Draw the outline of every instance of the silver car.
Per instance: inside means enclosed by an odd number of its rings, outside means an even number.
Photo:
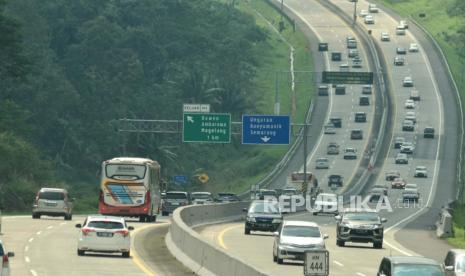
[[[445,275],[448,276],[465,275],[465,249],[449,249],[449,250],[445,258],[443,265],[443,267],[445,271]]]
[[[315,168],[318,169],[329,169],[329,162],[328,158],[321,157],[316,159],[316,164]]]
[[[36,196],[32,211],[32,219],[39,219],[42,215],[51,216],[63,216],[65,220],[72,220],[72,211],[73,207],[72,200],[69,196],[67,190],[63,189],[53,188],[43,188],[39,190]]]
[[[325,249],[325,240],[328,236],[322,234],[319,225],[313,222],[303,221],[283,221],[280,232],[274,232],[275,238],[273,248],[273,260],[279,264],[283,263],[284,259],[299,260],[304,261],[305,251],[313,249]]]

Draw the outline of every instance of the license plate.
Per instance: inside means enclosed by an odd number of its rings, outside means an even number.
[[[356,231],[359,232],[357,233],[363,234],[367,233],[367,230],[360,229]]]
[[[113,237],[113,233],[105,232],[97,232],[97,236],[100,237]]]
[[[180,204],[177,202],[173,202],[172,205],[177,206]]]
[[[46,206],[57,206],[57,203],[46,203]]]

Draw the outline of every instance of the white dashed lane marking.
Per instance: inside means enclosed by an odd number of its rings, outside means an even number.
[[[333,261],[333,263],[341,267],[345,266],[341,263],[337,261]]]
[[[26,255],[25,260],[25,262],[28,263],[30,262],[29,256],[28,258]]]
[[[33,238],[31,238],[27,241],[30,243],[35,239]]]

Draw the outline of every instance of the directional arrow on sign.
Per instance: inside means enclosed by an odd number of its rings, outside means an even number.
[[[271,137],[265,136],[260,138],[262,139],[261,140],[266,143],[271,139]]]
[[[191,116],[187,116],[187,121],[191,123],[194,123],[193,117]]]

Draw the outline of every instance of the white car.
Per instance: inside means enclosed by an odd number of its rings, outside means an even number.
[[[368,15],[369,14],[368,10],[361,10],[360,13],[360,17],[364,17]]]
[[[405,28],[402,26],[397,26],[396,29],[396,35],[405,35],[406,33]]]
[[[395,164],[408,164],[408,158],[407,154],[402,153],[398,153],[395,159]]]
[[[196,205],[197,204],[212,204],[214,201],[212,194],[209,192],[195,192],[191,193],[191,198],[192,204]]]
[[[366,15],[364,19],[365,24],[373,24],[375,23],[374,18],[372,15]]]
[[[409,47],[409,52],[417,52],[419,51],[419,47],[418,44],[414,43],[411,43]]]
[[[336,130],[334,124],[330,123],[329,123],[325,125],[324,128],[324,134],[335,134],[336,132]]]
[[[416,121],[416,115],[414,111],[408,111],[407,113],[406,111],[405,120],[409,120],[413,122],[415,125]]]
[[[399,26],[403,26],[405,28],[403,29],[408,29],[408,24],[406,20],[400,20],[399,25]]]
[[[124,218],[120,217],[96,215],[97,216],[88,216],[85,220],[83,224],[76,224],[76,228],[80,228],[77,249],[77,254],[81,256],[88,252],[118,253],[122,253],[122,257],[129,258],[130,256],[130,250],[131,244],[130,231],[134,229],[132,226],[127,226]]]
[[[343,159],[357,159],[357,153],[356,155],[357,150],[354,148],[346,148],[344,151]]]
[[[405,189],[418,189],[418,188],[417,184],[412,183],[408,183],[405,185]]]
[[[299,260],[303,260],[303,256],[305,255],[305,251],[315,249],[325,249],[325,241],[328,237],[328,235],[322,235],[319,225],[314,222],[302,221],[284,221],[280,232],[274,232],[275,238],[273,246],[273,260],[279,264],[282,264],[284,259]]]
[[[319,169],[329,169],[329,162],[328,158],[321,157],[316,159],[316,167],[314,168]]]
[[[404,202],[407,201],[412,201],[416,202],[419,200],[420,196],[418,189],[404,189],[402,192],[402,198]]]
[[[412,87],[414,86],[412,77],[408,76],[404,78],[403,81],[403,87]]]
[[[412,154],[413,154],[415,148],[413,144],[414,143],[408,142],[404,142],[401,147],[400,150],[401,153]]]
[[[378,13],[379,11],[379,10],[376,5],[377,4],[369,4],[368,7],[368,11],[371,13]]]
[[[382,32],[381,35],[381,41],[390,41],[390,38],[389,33],[385,32]]]
[[[0,265],[0,271],[1,271],[0,275],[3,276],[9,276],[10,274],[10,263],[9,258],[14,257],[14,252],[7,252],[2,241],[0,241],[0,250],[2,261]]]
[[[422,177],[426,178],[428,177],[427,168],[424,166],[416,166],[415,170],[414,177]]]
[[[415,101],[411,99],[407,99],[405,103],[405,108],[408,109],[414,109],[415,107]]]

